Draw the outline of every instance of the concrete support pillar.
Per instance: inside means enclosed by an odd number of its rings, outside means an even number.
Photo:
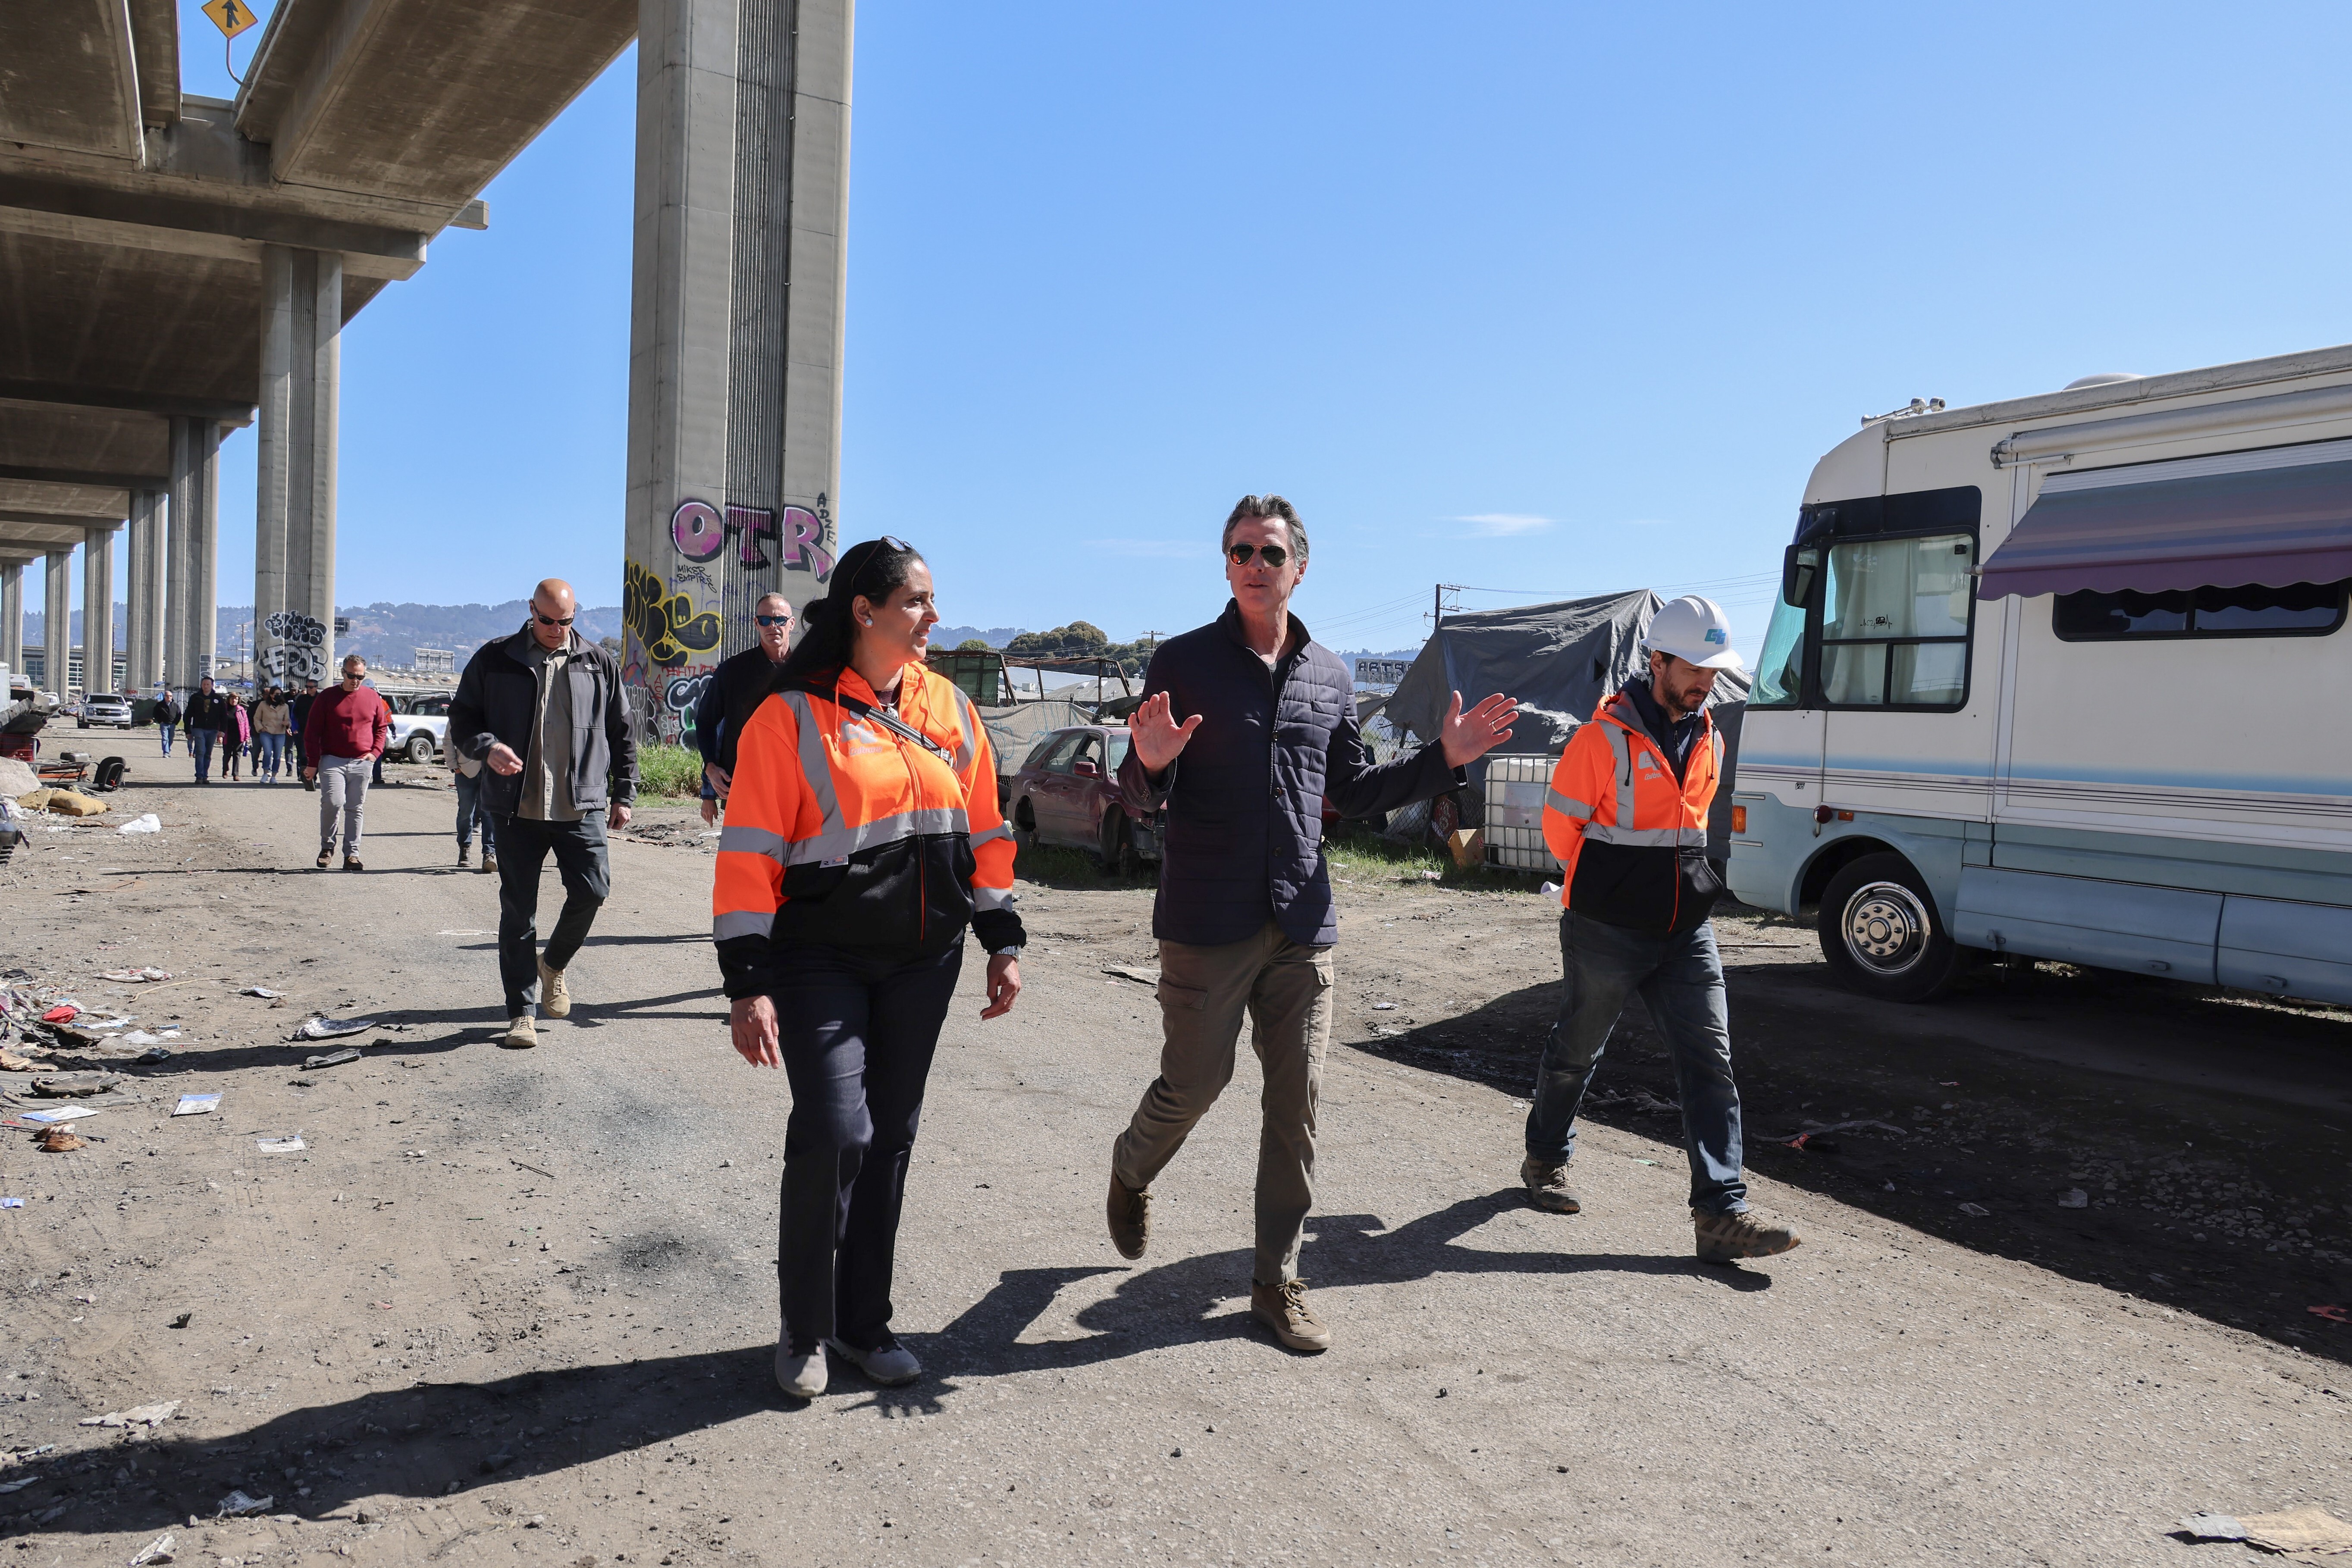
[[[86,528],[83,549],[83,633],[84,661],[83,691],[89,695],[110,694],[115,691],[112,664],[114,643],[112,546],[114,529],[107,528]]]
[[[0,565],[0,664],[11,672],[21,673],[23,666],[24,639],[23,561],[11,560]],[[5,694],[0,694],[0,702],[6,701]]]
[[[704,673],[755,640],[752,608],[760,594],[778,590],[799,606],[823,592],[839,548],[835,533],[853,0],[641,0],[625,584],[624,677],[642,726],[659,738],[678,740]]]
[[[45,559],[45,671],[41,688],[55,693],[62,699],[70,688],[70,583],[72,551],[68,549],[47,551]]]
[[[126,685],[131,694],[152,697],[163,678],[163,640],[165,518],[165,492],[132,491],[126,531]]]
[[[333,648],[336,482],[342,279],[341,255],[268,246],[264,250],[253,636],[257,680],[294,683],[310,677],[324,681]]]
[[[176,416],[172,419],[170,519],[165,574],[164,682],[183,695],[211,672],[216,640],[217,502],[219,429],[210,419]]]

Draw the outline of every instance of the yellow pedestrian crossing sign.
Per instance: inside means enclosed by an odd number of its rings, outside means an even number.
[[[247,0],[205,0],[200,9],[221,31],[226,38],[232,38],[257,24],[257,20]]]

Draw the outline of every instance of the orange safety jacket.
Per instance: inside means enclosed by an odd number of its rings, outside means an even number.
[[[1706,855],[1708,811],[1722,766],[1723,740],[1706,712],[1680,780],[1631,701],[1622,691],[1601,704],[1592,719],[1572,733],[1554,770],[1541,816],[1545,842],[1562,865],[1562,906],[1601,923],[1662,935],[1689,932],[1706,920],[1724,883]]]
[[[1021,923],[1011,909],[1015,845],[1000,810],[995,760],[985,731],[969,698],[950,681],[917,663],[905,667],[895,718],[923,741],[894,729],[866,681],[853,668],[764,698],[740,735],[713,882],[714,934],[730,998],[766,989],[775,947],[798,944],[944,952],[970,924],[991,951],[1022,945]]]

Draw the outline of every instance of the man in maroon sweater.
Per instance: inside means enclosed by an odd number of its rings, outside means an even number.
[[[304,778],[317,779],[320,797],[320,849],[315,864],[323,870],[331,864],[335,845],[338,810],[342,817],[345,871],[363,870],[359,855],[364,796],[370,782],[372,764],[388,744],[391,730],[389,708],[379,694],[362,683],[368,670],[363,657],[353,653],[342,661],[341,683],[314,698],[303,727]]]

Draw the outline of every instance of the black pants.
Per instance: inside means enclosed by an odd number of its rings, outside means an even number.
[[[608,850],[604,815],[597,811],[573,823],[501,816],[495,820],[499,864],[499,965],[509,1018],[531,1014],[538,999],[536,916],[543,863],[551,852],[554,853],[566,897],[543,954],[550,969],[565,969],[590,932],[596,912],[610,890]]]
[[[889,1296],[905,1182],[930,1063],[961,969],[961,941],[934,956],[806,946],[779,949],[775,991],[781,1051],[793,1101],[786,1130],[779,1231],[779,1277],[782,1320],[801,1337],[832,1336],[869,1350],[886,1335],[892,1311]]]

